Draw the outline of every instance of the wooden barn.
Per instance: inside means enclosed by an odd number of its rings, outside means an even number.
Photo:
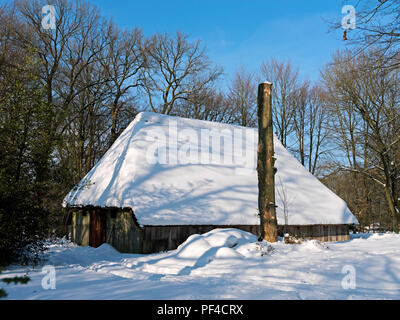
[[[98,163],[65,197],[63,204],[70,212],[70,232],[73,241],[81,245],[98,246],[106,242],[121,252],[148,253],[174,249],[191,235],[204,233],[216,228],[234,227],[259,235],[258,196],[258,182],[256,169],[257,129],[248,128],[199,120],[187,119],[145,112],[139,114],[124,131]],[[286,233],[304,238],[325,241],[343,241],[349,239],[349,226],[358,222],[342,200],[305,169],[281,144],[275,136],[274,143],[277,171],[275,182],[278,225],[281,234]]]

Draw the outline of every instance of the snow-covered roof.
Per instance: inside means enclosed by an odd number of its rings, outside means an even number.
[[[204,121],[167,116],[148,112],[139,113],[103,157],[64,199],[63,206],[80,207],[88,205],[106,207],[132,208],[139,224],[144,225],[251,225],[259,224],[258,208],[258,180],[256,168],[258,133],[257,129]],[[285,224],[285,206],[289,225],[340,224],[358,223],[344,201],[326,187],[303,167],[283,146],[275,136],[274,144],[277,172],[275,178],[278,225]]]

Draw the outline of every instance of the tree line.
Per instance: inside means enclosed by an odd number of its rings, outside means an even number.
[[[275,133],[286,148],[290,150],[304,166],[344,199],[363,225],[378,222],[386,229],[398,231],[400,166],[398,64],[394,63],[396,47],[385,51],[380,43],[360,51],[361,46],[334,54],[331,62],[321,72],[321,79],[313,83],[302,78],[297,67],[290,62],[267,57],[256,74],[243,67],[237,69],[226,88],[220,88],[225,75],[222,68],[211,61],[203,44],[180,32],[173,34],[159,33],[146,37],[138,26],[123,29],[110,19],[104,18],[96,7],[84,1],[60,0],[53,1],[56,12],[55,29],[44,29],[42,7],[48,4],[42,0],[16,0],[0,7],[0,203],[0,265],[9,262],[28,244],[40,250],[37,239],[43,239],[51,233],[62,234],[68,216],[60,207],[63,197],[90,170],[139,112],[144,110],[171,115],[255,127],[257,123],[256,104],[257,84],[265,80],[273,82],[273,112]]]

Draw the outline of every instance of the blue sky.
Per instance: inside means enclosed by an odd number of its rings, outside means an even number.
[[[342,0],[288,0],[284,1],[268,0],[185,0],[155,1],[121,0],[89,0],[96,5],[104,16],[113,18],[121,27],[136,26],[142,29],[146,36],[158,31],[173,33],[178,30],[187,34],[193,39],[200,39],[205,46],[211,59],[224,68],[226,78],[232,75],[237,67],[242,66],[253,72],[257,72],[263,60],[272,57],[282,60],[289,59],[298,66],[302,77],[312,80],[318,79],[320,70],[329,60],[333,52],[344,47],[344,43],[339,33],[329,32],[328,23],[323,20],[342,19]],[[345,4],[354,4],[350,2]]]

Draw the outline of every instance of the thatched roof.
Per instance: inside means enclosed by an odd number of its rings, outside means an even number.
[[[73,207],[90,206],[132,208],[140,225],[223,225],[258,224],[258,181],[256,169],[257,129],[253,129],[218,123],[167,116],[145,112],[139,114],[135,119],[124,131],[98,163],[65,198],[63,205]],[[347,207],[346,203],[326,187],[303,167],[282,145],[275,136],[274,143],[277,170],[276,181],[276,197],[278,224],[284,224],[284,204],[286,204],[289,225],[334,224],[359,223]],[[214,142],[223,140],[218,150],[206,134],[216,137],[221,134],[224,138],[217,138]],[[167,147],[163,146],[163,141],[167,141]],[[218,160],[223,149],[223,157]]]

